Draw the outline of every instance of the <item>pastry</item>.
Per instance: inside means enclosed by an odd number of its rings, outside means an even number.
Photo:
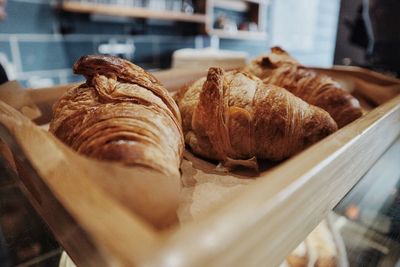
[[[286,266],[293,267],[302,267],[313,266],[314,263],[312,258],[310,254],[310,249],[307,242],[307,238],[306,240],[300,243],[296,248],[286,259]]]
[[[347,92],[335,81],[326,75],[320,74],[303,66],[289,55],[286,51],[278,47],[273,47],[270,54],[258,57],[245,67],[245,70],[250,72],[269,84],[274,84],[278,86],[283,87],[310,104],[320,107],[327,111],[336,122],[340,128],[362,116],[362,111],[359,103],[357,99]]]
[[[116,57],[99,55],[83,56],[74,64],[74,73],[86,76],[87,82],[69,89],[53,106],[53,118],[50,124],[50,131],[66,144],[78,152],[93,158],[103,160],[116,161],[131,166],[140,166],[152,169],[168,175],[179,175],[179,169],[184,146],[181,124],[181,117],[177,106],[166,90],[155,77],[128,61]]]
[[[284,89],[276,86],[263,83],[260,79],[246,72],[236,71],[225,72],[220,68],[210,68],[207,76],[182,89],[175,97],[182,115],[182,122],[185,141],[195,154],[210,159],[218,160],[227,168],[239,165],[256,168],[256,159],[265,159],[277,161],[284,159],[300,151],[337,130],[337,126],[335,122],[326,111],[308,104]]]
[[[286,259],[279,267],[334,267],[341,266],[341,257],[345,257],[344,255],[340,255],[339,250],[340,244],[336,242],[334,238],[334,234],[333,230],[329,227],[327,221],[323,220],[307,237]]]

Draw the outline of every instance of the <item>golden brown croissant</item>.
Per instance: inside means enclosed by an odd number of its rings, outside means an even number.
[[[337,129],[337,125],[327,112],[317,107],[311,106],[282,88],[272,85],[268,85],[249,73],[237,71],[224,72],[221,68],[210,68],[207,76],[182,89],[175,97],[181,112],[185,141],[197,155],[221,161],[225,166],[243,165],[255,168],[255,158],[275,160],[281,160],[290,156],[330,134]]]
[[[65,143],[78,152],[94,158],[106,160],[117,161],[127,165],[136,165],[150,168],[169,175],[179,175],[179,168],[184,146],[181,125],[181,117],[177,106],[166,90],[161,85],[156,78],[139,67],[125,60],[116,57],[97,55],[81,57],[74,65],[74,73],[85,75],[87,82],[76,87],[70,89],[53,105],[53,118],[50,125],[50,131]]]
[[[285,51],[278,47],[273,47],[270,54],[259,57],[252,61],[245,69],[260,78],[266,83],[274,84],[278,86],[283,87],[310,104],[320,107],[327,111],[337,123],[340,128],[362,116],[362,112],[358,100],[346,91],[336,82],[326,75],[319,74],[301,65]]]

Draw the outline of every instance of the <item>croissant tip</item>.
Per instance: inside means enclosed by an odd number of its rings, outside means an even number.
[[[288,54],[287,51],[286,51],[280,47],[278,46],[273,47],[271,48],[271,52],[277,54]]]
[[[84,55],[86,56],[82,56],[74,63],[73,68],[73,72],[76,74],[82,74],[82,66],[86,65],[87,62],[91,60],[95,60],[100,59],[99,55]]]
[[[212,67],[210,68],[209,69],[207,75],[207,80],[213,79],[213,77],[221,76],[224,75],[224,70],[222,68],[218,67]]]
[[[91,55],[86,55],[81,57],[75,62],[73,66],[73,70],[75,74],[86,74],[84,73],[88,66],[93,65],[93,66],[97,65],[106,64],[104,63],[115,65],[122,66],[126,64],[130,65],[130,62],[124,59],[115,56],[100,54],[95,54]]]
[[[223,74],[224,70],[222,68],[218,67],[211,67],[210,69],[209,67],[208,73],[212,73]]]
[[[78,74],[80,65],[83,63],[81,62],[84,62],[87,57],[88,56],[82,56],[74,63],[73,68],[73,72],[76,74]]]
[[[258,61],[259,65],[260,65],[264,67],[276,67],[276,66],[271,60],[269,56],[268,55],[266,56],[261,58],[259,62]]]

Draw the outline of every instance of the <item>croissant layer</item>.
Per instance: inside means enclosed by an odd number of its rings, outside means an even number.
[[[318,73],[303,66],[294,59],[285,51],[278,47],[273,47],[270,54],[259,57],[252,61],[245,69],[260,78],[266,83],[274,84],[278,86],[283,87],[310,104],[320,107],[327,111],[337,123],[340,128],[362,116],[361,108],[357,99],[347,92],[335,81],[329,77]]]
[[[161,85],[156,78],[139,67],[125,60],[115,57],[98,55],[81,57],[75,64],[74,69],[75,73],[82,74],[87,78],[87,82],[76,87],[71,88],[53,106],[53,119],[50,125],[50,131],[65,143],[78,152],[93,158],[104,160],[117,161],[127,165],[147,167],[169,175],[179,175],[179,168],[184,146],[181,125],[181,117],[177,106],[166,90]]]
[[[256,77],[246,72],[235,71],[225,72],[219,68],[210,68],[207,76],[182,89],[175,97],[181,112],[185,141],[194,153],[204,157],[221,161],[227,166],[238,165],[252,166],[256,158],[274,160],[281,160],[294,154],[323,138],[336,130],[337,125],[327,112],[319,108],[308,104],[284,89],[270,84],[266,84]]]

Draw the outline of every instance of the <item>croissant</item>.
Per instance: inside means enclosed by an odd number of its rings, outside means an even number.
[[[206,77],[198,80],[189,86],[182,88],[175,97],[181,112],[183,129],[185,141],[194,153],[203,157],[220,161],[227,168],[241,165],[256,168],[256,158],[273,160],[277,161],[289,157],[337,130],[337,126],[335,122],[326,111],[308,104],[284,89],[273,85],[263,83],[260,79],[246,72],[236,71],[225,72],[220,68],[210,68]]]
[[[78,152],[93,158],[104,160],[117,161],[130,166],[140,166],[152,169],[168,175],[179,175],[179,169],[184,146],[180,114],[177,105],[157,79],[139,67],[125,60],[116,57],[99,55],[83,56],[74,64],[74,72],[85,76],[87,80],[84,84],[69,89],[53,106],[53,118],[50,124],[50,131],[66,144]]]
[[[250,72],[260,78],[266,83],[274,84],[278,86],[283,87],[310,104],[320,107],[327,111],[336,122],[340,128],[362,116],[361,108],[357,99],[347,92],[335,81],[326,75],[320,74],[301,65],[285,51],[278,47],[273,47],[270,54],[258,57],[245,67],[246,71]]]

